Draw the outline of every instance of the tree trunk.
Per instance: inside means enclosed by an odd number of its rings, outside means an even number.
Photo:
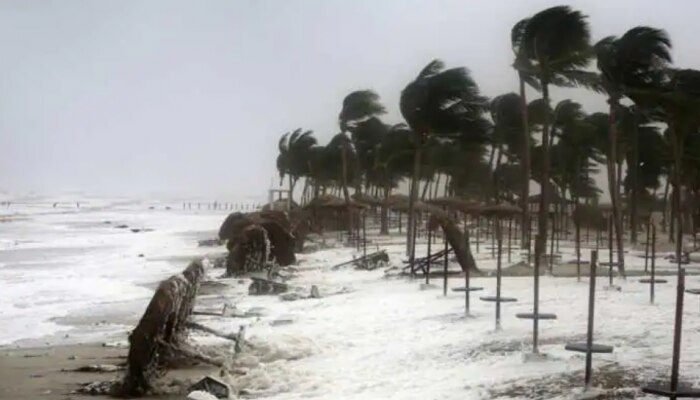
[[[438,172],[434,187],[434,189],[432,198],[434,199],[438,197],[438,190],[440,186],[440,184],[441,174],[439,173]]]
[[[616,121],[615,112],[619,102],[615,99],[610,99],[609,116],[609,151],[607,163],[608,165],[608,172],[609,188],[612,206],[612,215],[615,232],[615,238],[617,246],[617,261],[620,274],[625,278],[623,236],[620,206],[619,188],[617,182],[616,176],[617,156],[617,136]]]
[[[387,200],[389,196],[390,190],[389,184],[387,184],[384,189],[384,201],[381,207],[380,230],[380,235],[389,235],[388,220],[388,211]]]
[[[676,232],[676,246],[675,250],[676,260],[679,260],[682,252],[683,223],[682,219],[681,196],[682,159],[683,155],[683,132],[677,131],[677,127],[672,124],[669,128],[669,134],[671,139],[674,164],[672,176],[673,182],[673,194],[672,203],[673,213],[671,217],[672,224],[675,225],[675,230],[671,229],[671,235]]]
[[[425,198],[428,191],[430,191],[430,187],[432,182],[432,178],[425,183],[421,196],[421,200],[425,202]]]
[[[545,113],[543,124],[542,143],[543,150],[542,171],[540,182],[541,188],[538,215],[538,228],[535,253],[540,256],[535,258],[535,271],[539,271],[540,260],[546,253],[548,216],[549,206],[549,200],[548,196],[549,188],[549,175],[550,165],[549,142],[550,118],[549,113]],[[543,100],[547,106],[549,103],[548,82],[542,82],[542,86]]]
[[[413,178],[411,184],[409,198],[407,236],[408,234],[407,248],[411,270],[413,270],[413,264],[415,257],[415,232],[416,228],[415,217],[415,203],[417,199],[419,182],[421,153],[422,141],[420,137],[421,133],[418,133],[417,143],[414,155],[414,165]]]
[[[636,245],[637,241],[638,196],[638,168],[639,164],[638,127],[638,123],[639,111],[635,109],[634,114],[634,125],[632,141],[632,167],[628,166],[631,176],[632,191],[631,192],[631,201],[629,201],[630,213],[631,242]]]
[[[523,125],[522,128],[522,136],[523,144],[521,160],[521,166],[523,170],[523,184],[521,196],[521,205],[522,209],[521,224],[521,247],[526,248],[530,230],[528,205],[529,193],[530,169],[530,150],[529,146],[530,138],[528,119],[527,105],[525,83],[521,75],[519,80],[521,101],[521,109]]]

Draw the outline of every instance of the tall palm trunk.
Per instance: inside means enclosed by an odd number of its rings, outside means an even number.
[[[343,142],[341,150],[342,167],[341,180],[342,189],[346,207],[347,221],[347,229],[348,233],[352,233],[353,229],[353,215],[352,211],[350,207],[350,196],[348,188],[347,171],[347,144]]]
[[[543,122],[542,145],[543,152],[542,161],[543,162],[540,183],[541,188],[538,215],[538,226],[537,239],[535,244],[536,248],[535,254],[539,254],[540,257],[535,257],[535,274],[539,273],[540,261],[541,257],[546,254],[548,215],[549,207],[549,181],[550,159],[549,149],[550,119],[549,113],[545,113]],[[542,81],[542,88],[543,98],[545,105],[549,105],[549,99],[548,82]]]
[[[633,117],[632,150],[632,166],[627,166],[631,174],[632,185],[631,198],[629,202],[630,212],[630,220],[631,240],[633,244],[637,245],[637,226],[638,200],[638,170],[639,162],[638,129],[638,119],[639,115],[637,110],[635,108]]]
[[[409,255],[410,268],[413,269],[413,262],[415,258],[415,240],[416,236],[415,233],[416,229],[415,212],[415,203],[417,199],[418,193],[420,170],[420,165],[422,145],[422,141],[419,133],[416,148],[414,154],[414,168],[409,197],[407,236],[407,251]]]
[[[682,252],[682,240],[683,230],[681,202],[681,186],[682,168],[683,146],[683,137],[682,132],[679,132],[674,124],[669,125],[669,133],[671,140],[674,162],[672,176],[673,184],[672,201],[672,210],[671,221],[675,228],[670,230],[672,236],[675,232],[676,246],[675,250],[676,260],[679,260]]]
[[[526,95],[525,82],[520,75],[519,83],[520,87],[521,107],[522,119],[523,123],[522,130],[522,136],[523,144],[521,162],[523,171],[523,181],[521,199],[522,214],[521,219],[521,248],[528,246],[529,230],[530,229],[528,204],[529,196],[530,166],[530,153],[529,142],[530,138],[528,120],[528,115]]]
[[[381,206],[380,229],[380,235],[389,235],[388,218],[388,207],[387,203],[390,192],[390,185],[386,184],[384,188],[384,200]]]
[[[440,186],[440,184],[441,174],[439,173],[438,172],[434,187],[433,195],[432,198],[437,198],[438,196],[438,190]]]
[[[619,104],[617,100],[611,98],[609,102],[610,103],[609,112],[609,153],[607,159],[609,188],[612,206],[612,214],[615,231],[615,236],[617,251],[617,257],[618,267],[621,275],[625,278],[624,259],[624,255],[622,223],[621,219],[619,189],[616,176],[617,174],[616,168],[617,164],[617,134],[615,113]]]

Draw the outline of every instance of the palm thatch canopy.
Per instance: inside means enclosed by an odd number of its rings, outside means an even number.
[[[367,208],[366,204],[351,199],[349,203],[348,203],[342,198],[330,195],[322,195],[313,199],[305,206],[309,209],[344,209],[349,207],[354,208]]]
[[[479,203],[462,199],[457,197],[443,197],[434,199],[427,202],[436,206],[447,208],[451,210],[461,212],[466,214],[475,215],[480,213],[481,207]]]
[[[509,218],[518,215],[522,213],[522,209],[516,206],[508,204],[494,204],[490,205],[485,205],[481,207],[481,214],[487,217],[504,218]]]
[[[377,207],[381,206],[385,203],[382,199],[369,195],[365,193],[356,193],[351,196],[353,200],[354,200],[358,203],[367,205],[373,207]]]

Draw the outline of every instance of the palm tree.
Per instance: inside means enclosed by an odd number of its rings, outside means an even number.
[[[522,45],[525,29],[529,21],[529,17],[521,20],[514,25],[511,31],[511,47],[513,51],[515,59],[513,66],[518,73],[519,83],[520,108],[521,118],[521,162],[522,170],[521,205],[522,210],[521,225],[521,247],[528,246],[530,234],[530,224],[525,222],[529,220],[529,209],[528,205],[529,197],[529,185],[531,173],[530,140],[531,140],[528,119],[528,106],[526,92],[526,84],[539,91],[540,85],[536,77],[532,72],[534,69],[526,56]]]
[[[609,143],[608,176],[616,236],[619,269],[624,275],[624,262],[622,222],[622,216],[620,210],[620,203],[619,186],[616,181],[614,167],[617,162],[617,122],[616,113],[620,108],[620,101],[631,89],[636,90],[648,89],[659,82],[666,64],[671,62],[670,50],[671,44],[667,35],[661,30],[642,26],[631,29],[619,38],[612,36],[604,38],[595,45],[598,68],[601,72],[603,87],[608,96],[609,110]]]
[[[433,135],[459,137],[462,142],[483,142],[486,138],[488,122],[482,117],[487,108],[487,99],[480,95],[478,86],[465,68],[446,69],[442,61],[434,60],[421,70],[417,77],[405,87],[401,94],[400,109],[402,114],[412,131],[415,149],[413,178],[411,184],[409,200],[409,230],[411,235],[408,247],[411,263],[415,256],[414,245],[415,238],[414,205],[417,198],[418,181],[420,176],[421,154],[429,136]]]
[[[666,132],[674,162],[671,177],[673,189],[672,208],[676,226],[676,256],[680,257],[682,246],[683,225],[682,223],[681,194],[683,187],[684,173],[683,168],[684,160],[696,157],[695,154],[686,153],[686,143],[693,143],[697,135],[700,124],[700,71],[689,69],[678,70],[672,69],[665,70],[661,79],[656,80],[646,87],[641,89],[626,89],[626,93],[638,104],[642,106],[656,106],[663,110],[663,117],[668,127]]]
[[[589,27],[583,14],[566,6],[558,6],[541,11],[524,22],[518,43],[518,52],[526,62],[517,66],[523,73],[536,76],[542,91],[542,96],[545,104],[549,104],[549,85],[567,86],[586,85],[595,87],[594,75],[580,69],[587,66],[591,55],[589,43],[590,38]],[[542,162],[541,191],[538,221],[538,239],[536,246],[540,254],[544,254],[547,237],[547,216],[549,208],[548,191],[549,174],[550,116],[545,114],[542,139]],[[540,262],[536,258],[536,266]]]
[[[292,132],[285,133],[280,139],[278,144],[279,152],[277,159],[277,167],[280,177],[280,186],[286,174],[289,178],[289,205],[293,204],[293,192],[298,179],[303,176],[307,176],[309,172],[309,150],[318,143],[313,135],[313,131],[304,131],[300,128]]]
[[[341,133],[346,139],[338,142],[342,150],[342,187],[346,203],[350,202],[350,195],[347,187],[348,183],[348,154],[351,150],[351,141],[347,137],[346,133],[358,123],[365,121],[371,118],[386,113],[385,108],[379,101],[379,96],[374,92],[370,90],[360,90],[348,94],[343,101],[343,105],[338,117]]]

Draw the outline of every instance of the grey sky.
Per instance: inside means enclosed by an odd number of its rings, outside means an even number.
[[[698,67],[699,47],[696,24],[700,3],[692,0],[536,1],[393,0],[161,1],[57,1],[3,0],[0,7],[0,190],[53,192],[76,189],[91,193],[144,195],[158,193],[227,197],[262,196],[275,175],[276,142],[281,134],[297,127],[312,128],[323,143],[337,131],[337,116],[343,97],[352,90],[370,88],[376,90],[389,110],[386,122],[401,122],[397,101],[402,88],[432,58],[441,58],[450,66],[468,66],[485,94],[493,96],[517,89],[509,43],[510,29],[515,22],[548,6],[567,3],[589,15],[594,40],[643,24],[667,29],[673,41],[676,66]],[[571,94],[591,112],[606,108],[602,96],[576,90]]]

